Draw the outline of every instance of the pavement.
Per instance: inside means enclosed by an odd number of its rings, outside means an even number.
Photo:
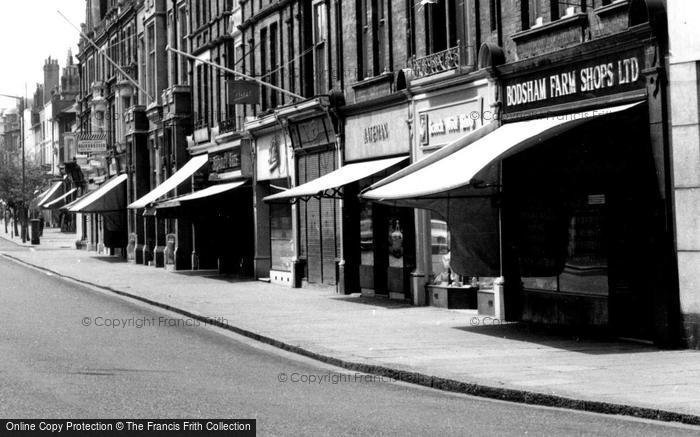
[[[57,277],[0,257],[0,289],[2,294],[0,339],[0,418],[27,417],[41,418],[158,419],[167,424],[182,418],[194,419],[233,418],[256,419],[256,436],[463,436],[467,435],[530,436],[697,436],[700,427],[682,424],[513,403],[455,394],[341,369],[222,330],[192,323],[191,318]],[[132,320],[140,324],[117,326],[122,321]],[[10,244],[0,240],[0,249]]]
[[[66,278],[98,287],[195,318],[205,319],[232,331],[283,349],[351,370],[386,376],[408,382],[444,390],[513,401],[700,425],[700,352],[691,350],[660,350],[650,345],[602,339],[588,339],[537,331],[516,323],[506,323],[478,316],[475,311],[449,310],[432,307],[417,307],[376,298],[364,298],[359,295],[339,295],[329,291],[311,288],[293,289],[272,284],[217,275],[213,272],[170,272],[152,267],[129,264],[117,258],[74,249],[75,234],[61,234],[56,229],[46,229],[40,245],[21,250],[4,250],[4,256]],[[4,226],[0,226],[0,238],[6,238]]]

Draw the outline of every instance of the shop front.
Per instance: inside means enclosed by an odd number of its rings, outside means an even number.
[[[300,284],[295,279],[295,272],[297,256],[295,237],[296,220],[294,219],[297,208],[295,204],[287,202],[265,203],[262,198],[290,188],[294,179],[292,143],[286,131],[282,129],[274,116],[268,116],[247,125],[247,131],[253,139],[251,145],[254,149],[255,164],[254,185],[254,202],[256,250],[254,262],[256,279],[269,279],[271,282],[297,288]]]
[[[97,249],[99,253],[105,252],[111,255],[118,254],[124,256],[127,245],[126,183],[127,177],[125,173],[108,178],[99,188],[77,199],[64,207],[69,212],[79,214],[90,217],[88,224],[89,241],[97,241]]]
[[[341,273],[342,265],[341,261],[342,247],[341,211],[337,196],[330,196],[317,192],[307,195],[294,196],[293,188],[263,198],[282,214],[287,214],[282,204],[296,202],[297,213],[296,242],[297,257],[293,265],[295,285],[310,285],[342,289]],[[327,176],[339,168],[341,160],[339,145],[336,138],[338,120],[331,113],[330,99],[325,95],[301,103],[280,108],[275,113],[275,117],[287,128],[293,149],[293,159],[294,167],[290,173],[294,176],[296,187],[316,183],[319,179]]]
[[[184,255],[185,248],[191,248],[190,265],[192,270],[216,270],[221,273],[252,276],[254,245],[253,231],[252,188],[249,178],[243,176],[241,165],[241,147],[240,140],[227,143],[206,145],[208,152],[191,158],[192,165],[185,171],[187,165],[180,170],[184,174],[197,167],[191,174],[191,192],[183,192],[172,198],[166,198],[154,203],[147,213],[167,223],[175,219],[180,223],[189,223],[191,227],[191,241],[184,241],[172,232],[164,234],[163,262],[168,265]],[[203,159],[205,164],[201,165]]]
[[[413,209],[371,202],[359,198],[359,192],[410,163],[410,136],[407,122],[410,109],[409,104],[404,97],[397,103],[393,103],[382,108],[376,102],[364,103],[360,106],[344,108],[345,119],[344,136],[345,141],[344,154],[345,165],[367,166],[385,163],[378,167],[379,171],[343,186],[343,218],[344,268],[347,292],[359,292],[368,296],[384,296],[400,300],[411,300],[411,283],[410,276],[415,267],[415,225]]]
[[[447,84],[436,82],[425,84],[409,84],[412,93],[416,95],[413,100],[413,118],[416,133],[412,139],[414,161],[419,161],[487,124],[495,120],[497,113],[493,105],[493,97],[495,93],[495,81],[482,71],[475,73],[467,73]],[[447,214],[475,207],[476,199],[450,199],[449,207],[432,204],[422,205],[430,208],[415,208],[416,221],[419,228],[417,278],[424,277],[421,285],[418,280],[415,288],[420,289],[423,284],[426,292],[424,304],[453,309],[476,309],[478,305],[478,291],[487,292],[493,288],[493,276],[477,275],[471,267],[463,274],[458,274],[451,265],[459,260],[452,261],[451,235],[460,224],[447,222]]]
[[[673,266],[671,205],[667,180],[668,148],[665,131],[665,84],[659,81],[661,52],[652,28],[645,24],[613,36],[549,54],[545,63],[538,57],[497,67],[502,108],[501,123],[489,123],[370,188],[363,196],[367,199],[428,205],[439,201],[450,230],[451,268],[458,274],[474,277],[496,277],[493,305],[508,319],[609,333],[613,335],[670,344],[677,335],[677,286]],[[454,199],[464,199],[465,208],[449,208]]]

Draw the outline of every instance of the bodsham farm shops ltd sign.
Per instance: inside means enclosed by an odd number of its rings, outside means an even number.
[[[637,52],[614,55],[581,62],[571,65],[561,66],[544,71],[539,71],[504,80],[503,93],[505,103],[504,112],[511,112],[542,107],[589,98],[613,94],[643,87],[644,83],[641,72],[643,68],[641,51]]]

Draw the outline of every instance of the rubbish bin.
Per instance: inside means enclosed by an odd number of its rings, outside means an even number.
[[[31,225],[31,244],[36,245],[40,244],[40,220],[38,219],[31,219],[30,222],[31,222],[30,227]]]

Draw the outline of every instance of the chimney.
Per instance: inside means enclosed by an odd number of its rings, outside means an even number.
[[[53,59],[50,57],[45,61],[44,68],[44,99],[43,103],[45,104],[49,102],[53,93],[58,91],[59,83],[59,69],[58,60]]]

